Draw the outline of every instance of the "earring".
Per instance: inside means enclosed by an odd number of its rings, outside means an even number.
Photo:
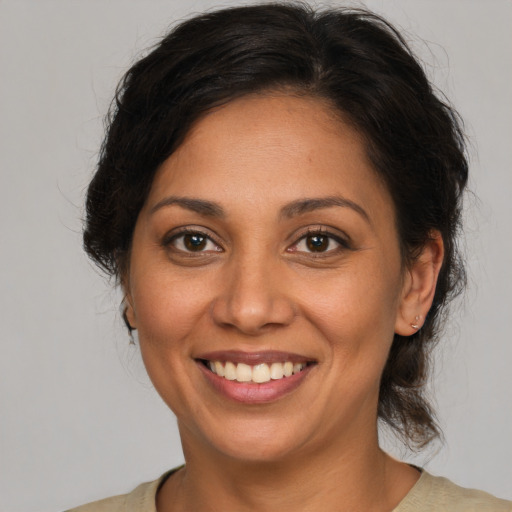
[[[134,331],[130,330],[129,335],[129,344],[130,346],[134,346],[136,345],[135,342],[133,332]]]
[[[416,315],[415,318],[414,323],[411,323],[411,327],[414,329],[418,330],[420,328],[419,323],[419,321],[421,317],[420,315]]]

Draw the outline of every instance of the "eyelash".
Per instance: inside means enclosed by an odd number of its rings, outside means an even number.
[[[333,233],[323,228],[313,228],[309,227],[292,245],[288,247],[287,252],[292,253],[307,254],[311,257],[319,258],[328,256],[351,248],[347,239]],[[170,247],[181,254],[191,257],[198,256],[215,252],[223,252],[223,248],[209,233],[197,228],[182,228],[179,232],[170,234],[165,237],[162,244],[166,249]],[[195,235],[204,238],[206,244],[213,243],[218,249],[203,251],[204,250],[194,251],[176,247],[176,241],[183,239],[188,235]],[[296,249],[301,242],[305,241],[310,237],[316,237],[328,238],[328,243],[327,250],[323,251],[300,251]],[[328,249],[333,241],[339,246],[332,249]],[[182,240],[182,244],[186,243]]]
[[[302,234],[298,239],[288,250],[288,252],[298,252],[302,254],[307,254],[311,257],[320,258],[330,256],[351,248],[348,239],[333,233],[323,228],[313,228],[311,227],[307,229],[306,233]],[[328,240],[328,249],[325,251],[299,251],[293,250],[303,241],[307,244],[306,240],[315,236],[329,239]],[[339,246],[329,250],[329,245],[334,241]]]
[[[170,234],[165,237],[162,243],[163,246],[167,248],[172,247],[173,249],[181,254],[193,257],[197,255],[201,255],[212,251],[192,251],[185,249],[178,248],[175,244],[181,237],[183,240],[186,235],[195,235],[204,238],[207,244],[212,243],[219,248],[212,252],[222,252],[222,247],[214,239],[210,234],[197,228],[182,228],[179,232]]]

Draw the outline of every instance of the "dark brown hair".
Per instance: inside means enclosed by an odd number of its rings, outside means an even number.
[[[302,3],[254,5],[220,10],[197,16],[177,26],[146,56],[134,64],[121,81],[107,121],[107,132],[96,173],[88,188],[84,246],[90,257],[110,275],[120,279],[127,268],[132,236],[137,217],[146,199],[156,170],[182,142],[192,124],[212,108],[246,94],[284,89],[326,100],[363,135],[368,155],[376,171],[386,183],[393,199],[404,264],[411,262],[435,229],[441,233],[446,250],[432,306],[421,330],[409,337],[395,336],[381,382],[378,416],[412,445],[422,446],[439,434],[432,410],[424,395],[429,355],[438,335],[445,306],[463,287],[465,278],[456,243],[460,219],[462,194],[467,180],[467,165],[461,124],[455,111],[434,92],[422,68],[399,33],[383,19],[367,11],[356,9],[333,9],[317,11]]]

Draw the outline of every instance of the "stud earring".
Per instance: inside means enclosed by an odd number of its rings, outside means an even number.
[[[411,327],[416,330],[420,328],[419,323],[419,321],[421,317],[422,316],[418,315],[416,317],[415,315],[414,323],[411,323]]]

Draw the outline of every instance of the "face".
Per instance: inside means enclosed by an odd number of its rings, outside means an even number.
[[[391,345],[404,294],[404,282],[392,200],[368,161],[359,136],[347,125],[334,118],[319,100],[280,95],[244,97],[212,112],[197,123],[179,148],[160,167],[135,228],[129,271],[125,279],[130,323],[138,329],[142,356],[155,388],[177,416],[185,450],[193,446],[245,460],[274,460],[375,436],[379,380]]]

